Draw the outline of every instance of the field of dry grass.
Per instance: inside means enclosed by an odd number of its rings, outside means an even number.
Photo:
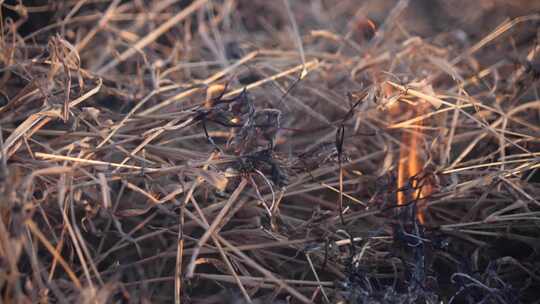
[[[539,303],[540,273],[540,47],[540,5],[534,1],[320,0],[120,0],[0,1],[0,303]]]

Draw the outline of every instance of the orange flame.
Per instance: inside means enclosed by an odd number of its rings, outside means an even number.
[[[402,132],[398,172],[398,189],[402,189],[409,183],[409,179],[417,176],[422,171],[424,164],[423,158],[421,157],[420,148],[422,144],[423,135],[419,130],[424,121],[421,121],[413,127],[412,133]],[[406,191],[397,191],[397,205],[403,205],[410,199],[416,199],[418,208],[417,216],[420,223],[425,224],[425,206],[425,202],[423,199],[432,193],[432,186],[428,183],[423,183],[419,186],[418,179],[414,179],[411,185],[412,189],[416,189],[412,197],[408,197]],[[413,108],[414,115],[420,115],[425,111],[426,107],[424,106],[418,106]]]

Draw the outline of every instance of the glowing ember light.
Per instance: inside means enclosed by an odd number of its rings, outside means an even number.
[[[367,19],[367,24],[369,25],[373,32],[377,31],[376,30],[376,26],[374,22],[370,19]]]
[[[375,34],[377,29],[375,24],[371,19],[367,18],[360,18],[356,23],[356,30],[357,32],[355,41],[356,40],[361,42],[368,41],[373,38]]]
[[[225,85],[219,84],[214,84],[210,86],[209,86],[206,91],[206,98],[204,104],[204,108],[209,108],[213,106],[214,98],[215,98],[222,94],[225,89]]]

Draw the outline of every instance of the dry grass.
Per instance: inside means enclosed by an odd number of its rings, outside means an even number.
[[[454,12],[438,2],[436,14],[449,16],[437,24],[443,30],[424,32],[432,21],[421,1],[243,1],[177,0],[147,1],[71,0],[57,3],[2,1],[0,60],[0,302],[7,303],[339,303],[533,303],[540,284],[540,100],[537,87],[540,74],[539,13],[505,20],[495,29],[483,27],[479,20],[501,20],[499,1],[485,1],[458,24]]]

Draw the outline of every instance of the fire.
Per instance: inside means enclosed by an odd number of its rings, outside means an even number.
[[[417,200],[417,208],[418,206],[417,216],[420,223],[425,224],[425,198],[431,194],[433,189],[429,182],[419,182],[418,177],[424,166],[424,161],[422,154],[421,148],[423,140],[423,134],[421,131],[423,120],[414,125],[410,133],[403,131],[401,138],[401,142],[398,171],[398,189],[402,189],[410,188],[415,189],[413,193],[408,196],[408,191],[397,191],[397,205],[403,205],[412,200]],[[406,105],[404,106],[416,116],[422,115],[428,108],[425,102],[420,101],[417,105]]]
[[[412,201],[416,201],[418,222],[425,224],[425,198],[429,196],[433,191],[433,185],[427,180],[420,178],[425,164],[424,154],[422,150],[424,135],[422,128],[424,121],[423,119],[416,122],[408,132],[402,130],[399,154],[398,177],[397,186],[400,191],[397,191],[397,205],[404,205]],[[400,113],[406,113],[409,118],[413,116],[418,117],[426,113],[434,104],[423,99],[417,99],[413,103],[410,99],[404,100],[401,99],[408,90],[404,87],[389,83],[385,83],[382,87],[383,93],[387,98],[387,103],[385,107],[389,110],[391,117],[401,116]],[[411,192],[407,189],[415,189]],[[395,89],[398,89],[397,94]]]

